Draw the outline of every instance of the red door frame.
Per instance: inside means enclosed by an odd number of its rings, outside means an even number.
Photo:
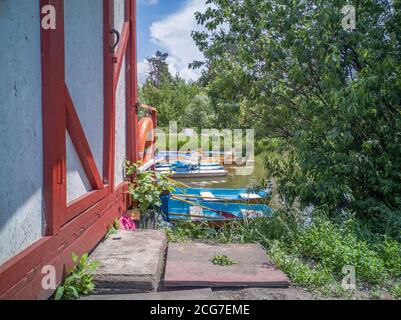
[[[42,289],[42,266],[52,265],[56,268],[57,280],[59,284],[65,271],[71,266],[71,252],[79,254],[91,251],[104,236],[110,224],[118,214],[127,209],[129,200],[126,195],[127,182],[114,189],[114,151],[115,129],[115,88],[125,51],[127,51],[127,70],[129,86],[127,93],[127,111],[127,128],[136,128],[135,115],[135,107],[137,98],[136,75],[136,42],[135,38],[136,0],[125,0],[128,20],[119,48],[129,48],[118,50],[116,55],[112,55],[109,48],[111,40],[110,29],[112,18],[112,0],[103,0],[105,22],[104,27],[104,85],[105,119],[104,145],[108,151],[104,156],[105,163],[102,180],[99,175],[82,128],[65,85],[64,30],[64,19],[63,0],[39,0],[41,8],[46,5],[52,5],[56,8],[57,30],[41,30],[42,76],[43,147],[44,193],[46,228],[44,237],[8,261],[0,267],[0,299],[23,299],[48,298],[54,291]],[[66,199],[66,127],[71,137],[91,182],[98,190],[88,194],[67,206]],[[127,141],[128,149],[127,158],[135,161],[136,142],[133,131],[128,131]]]
[[[110,30],[114,24],[113,17],[113,1],[104,1],[104,36],[104,137],[104,162],[103,177],[101,177],[77,113],[71,96],[65,81],[64,22],[63,2],[56,2],[55,6],[57,14],[58,28],[50,31],[42,30],[42,64],[46,69],[43,73],[43,87],[42,96],[51,98],[44,102],[44,115],[43,128],[50,133],[56,131],[56,135],[49,134],[44,136],[44,145],[46,149],[44,153],[45,159],[49,161],[51,166],[57,168],[45,181],[51,181],[52,186],[45,189],[54,191],[45,193],[49,195],[45,200],[46,208],[52,208],[47,214],[50,228],[45,235],[53,235],[65,224],[107,196],[114,192],[115,188],[114,179],[115,153],[116,105],[116,91],[124,58],[129,53],[126,69],[127,76],[127,102],[131,103],[133,95],[136,100],[136,90],[130,89],[136,87],[136,78],[132,74],[132,62],[131,57],[135,57],[135,53],[132,53],[136,46],[131,46],[134,41],[130,41],[130,34],[134,34],[133,27],[134,1],[125,0],[125,22],[122,29],[121,38],[115,54],[111,53],[110,48],[112,40]],[[61,202],[66,200],[66,139],[65,127],[69,133],[75,148],[78,154],[93,191],[82,196],[67,205]],[[127,120],[128,136],[135,130],[135,116],[129,116]],[[53,67],[58,68],[56,77],[49,75],[46,68],[52,69]],[[134,157],[129,146],[127,155],[129,159]],[[58,122],[54,122],[52,116],[56,111]],[[129,139],[127,146],[137,145]],[[57,55],[52,54],[53,50],[58,50]],[[128,108],[128,114],[132,113],[132,108]],[[52,149],[56,144],[59,149]],[[61,95],[65,99],[58,99]],[[48,168],[47,162],[44,168]],[[129,43],[131,47],[127,50]],[[53,104],[57,101],[58,105]]]

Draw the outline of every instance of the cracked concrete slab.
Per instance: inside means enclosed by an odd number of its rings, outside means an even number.
[[[154,230],[124,231],[120,230],[117,234],[111,236],[98,246],[91,255],[89,259],[99,261],[100,265],[94,274],[95,294],[123,294],[149,292],[156,292],[159,287],[164,267],[165,256],[167,247],[167,238],[164,231]]]

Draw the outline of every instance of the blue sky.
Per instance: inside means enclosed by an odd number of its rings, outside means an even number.
[[[196,47],[191,37],[191,31],[199,29],[194,16],[195,11],[204,11],[206,7],[204,0],[138,0],[138,8],[137,19],[138,29],[137,33],[138,49],[138,65],[139,81],[143,83],[146,73],[146,58],[155,54],[156,50],[169,53],[169,57],[167,61],[169,65],[170,71],[174,74],[178,73],[187,80],[196,80],[199,76],[201,72],[188,69],[188,64],[194,60],[202,60],[202,55]]]

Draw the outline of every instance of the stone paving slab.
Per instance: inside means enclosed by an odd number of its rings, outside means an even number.
[[[189,243],[169,243],[164,283],[165,288],[194,287],[263,287],[284,288],[289,286],[290,282],[287,276],[281,271],[276,268],[267,258],[265,251],[261,246],[254,244],[228,244],[226,245],[193,242]],[[237,263],[230,266],[221,266],[215,265],[210,261],[216,254],[220,254],[228,256]]]
[[[174,291],[151,293],[123,294],[107,295],[94,295],[82,298],[81,300],[115,300],[134,301],[139,300],[152,301],[157,300],[166,301],[201,300],[216,300],[217,298],[209,287],[208,289],[187,290],[179,291]]]
[[[120,230],[117,234],[113,235],[98,246],[90,256],[90,260],[96,260],[100,262],[100,266],[96,271],[94,275],[94,282],[96,286],[94,294],[122,294],[144,292],[155,292],[158,290],[164,267],[165,257],[167,245],[167,237],[163,231],[156,230],[124,231]]]

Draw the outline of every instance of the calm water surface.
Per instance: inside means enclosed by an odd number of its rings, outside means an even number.
[[[179,181],[184,183],[192,187],[219,188],[250,188],[256,185],[259,185],[261,181],[260,180],[265,177],[265,171],[261,162],[262,161],[256,160],[253,170],[249,170],[249,174],[245,175],[237,175],[236,171],[234,166],[225,166],[225,169],[230,173],[225,177],[208,178],[190,179],[180,179]]]

